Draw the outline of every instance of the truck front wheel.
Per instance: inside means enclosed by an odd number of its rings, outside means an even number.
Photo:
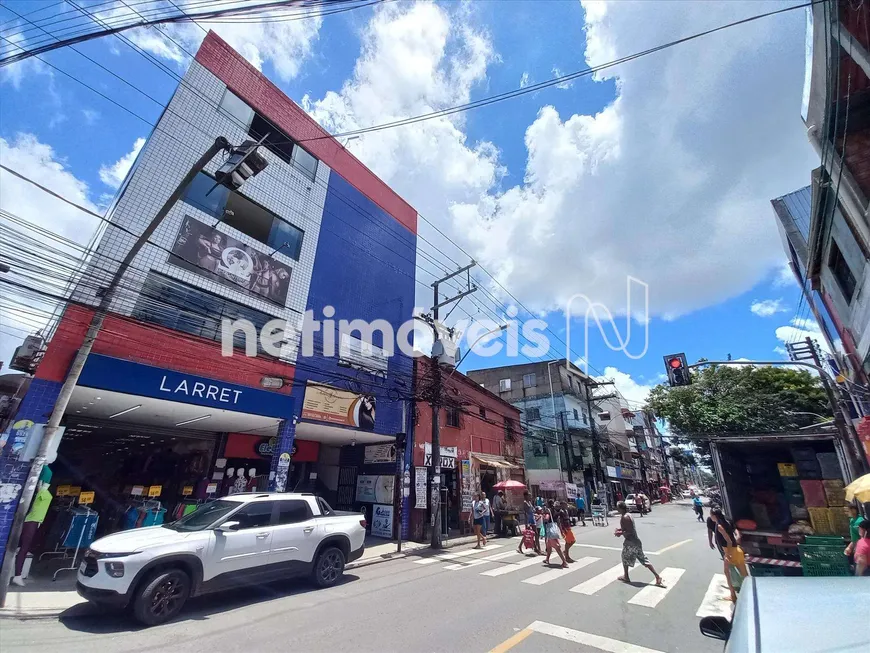
[[[155,572],[142,584],[133,599],[133,614],[137,621],[147,626],[152,626],[167,622],[176,616],[181,610],[189,595],[191,585],[189,576],[180,568],[169,568]]]
[[[329,587],[337,583],[343,574],[345,563],[345,557],[342,551],[336,547],[327,547],[319,553],[315,561],[313,572],[313,577],[314,581],[319,587],[324,588]]]

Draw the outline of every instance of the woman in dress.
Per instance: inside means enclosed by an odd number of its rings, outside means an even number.
[[[562,563],[562,568],[567,568],[568,564],[563,554],[560,543],[560,530],[556,520],[554,505],[554,501],[550,500],[546,508],[543,509],[543,523],[546,546],[546,552],[545,565],[550,565],[550,556],[555,549]]]

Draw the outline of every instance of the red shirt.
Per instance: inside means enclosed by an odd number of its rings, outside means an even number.
[[[860,557],[864,557],[869,565],[870,563],[870,538],[864,537],[859,539],[856,545],[855,550],[855,556],[856,560]]]

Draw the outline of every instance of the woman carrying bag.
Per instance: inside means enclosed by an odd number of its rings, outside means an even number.
[[[487,544],[486,534],[488,529],[488,524],[489,516],[491,512],[489,502],[484,493],[480,492],[472,505],[473,528],[477,539],[477,545],[473,548],[478,549]]]
[[[546,545],[546,552],[545,565],[549,565],[550,555],[554,549],[562,562],[562,568],[567,568],[568,564],[564,556],[559,542],[560,536],[560,530],[555,520],[554,515],[553,506],[554,502],[550,500],[548,507],[543,509],[543,521],[542,525],[543,535]]]

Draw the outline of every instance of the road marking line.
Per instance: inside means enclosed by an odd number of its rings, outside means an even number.
[[[730,600],[730,594],[724,574],[714,574],[703,599],[696,613],[696,617],[713,616],[721,616],[731,619],[732,615],[733,604]]]
[[[482,572],[480,575],[495,577],[503,575],[536,564],[540,565],[542,562],[538,556],[534,556],[520,561]]]
[[[451,560],[462,557],[476,555],[485,553],[487,549],[471,549],[445,553],[420,559],[413,561],[417,564],[423,565],[432,564],[440,561]],[[500,548],[504,545],[498,544],[494,544],[487,547],[490,549]]]
[[[444,570],[458,570],[485,564],[488,562],[501,560],[512,556],[519,555],[515,550],[510,551],[467,562],[461,562],[445,566]]]
[[[684,573],[686,569],[678,568],[664,568],[660,574],[666,587],[659,587],[655,585],[649,585],[643,588],[630,599],[627,603],[653,608],[663,599],[679,580]]]
[[[650,553],[647,555],[659,555],[677,548],[692,541],[691,538],[676,543],[661,549],[655,552]]]
[[[527,629],[538,633],[553,636],[568,641],[596,648],[611,653],[664,653],[657,650],[609,638],[555,625],[540,621],[534,621]]]
[[[591,564],[600,560],[600,558],[592,557],[584,557],[570,564],[568,568],[563,568],[555,569],[536,575],[521,582],[534,585],[541,585]]]
[[[576,547],[582,547],[613,551],[622,551],[622,547],[617,547],[601,545],[587,544],[577,542],[573,545]]]
[[[621,563],[611,568],[584,582],[570,589],[569,591],[587,595],[591,595],[615,581],[623,572],[623,567]]]
[[[531,635],[534,631],[527,628],[518,632],[511,637],[495,647],[488,653],[505,653]]]

